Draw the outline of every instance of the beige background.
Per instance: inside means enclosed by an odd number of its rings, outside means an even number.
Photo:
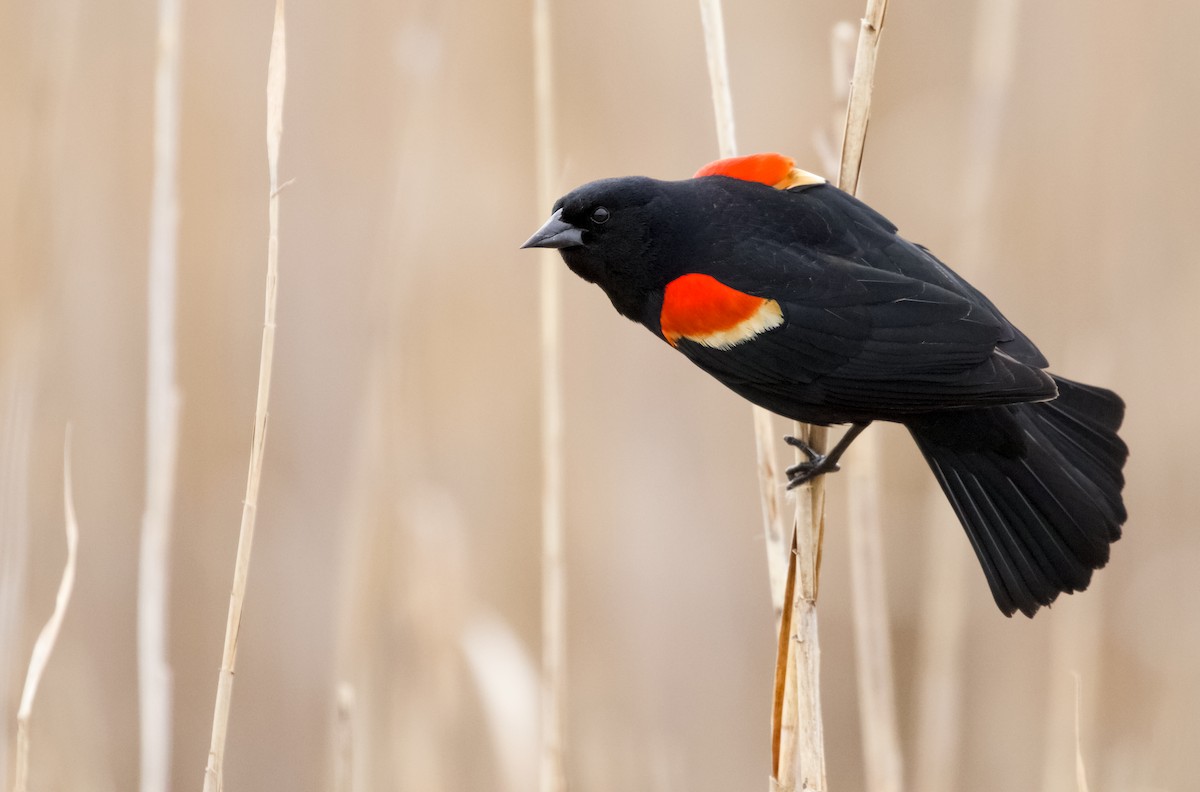
[[[549,211],[535,202],[529,6],[495,1],[293,3],[288,6],[289,77],[281,171],[284,180],[278,344],[267,461],[230,732],[228,789],[329,789],[336,684],[351,683],[359,790],[502,790],[506,755],[514,789],[531,789],[531,733],[516,716],[490,727],[463,646],[483,646],[489,690],[513,690],[518,714],[528,666],[503,664],[509,638],[535,658],[539,647],[539,472],[536,255],[516,249]],[[907,775],[938,767],[951,774],[948,789],[1073,789],[1072,669],[1083,674],[1082,747],[1094,790],[1198,790],[1200,487],[1196,487],[1199,167],[1197,2],[1019,2],[1008,98],[997,106],[971,86],[980,2],[895,1],[888,15],[862,189],[871,203],[984,289],[1042,348],[1060,373],[1112,386],[1128,400],[1128,531],[1092,590],[1030,620],[1000,616],[964,539],[905,434],[885,426],[886,560]],[[74,425],[76,498],[82,532],[78,590],[34,713],[33,780],[40,790],[133,790],[137,779],[135,643],[137,541],[143,502],[145,311],[155,25],[153,3],[0,3],[0,403],[6,632],[0,638],[3,738],[8,743],[29,648],[52,603],[62,563],[61,448],[65,423]],[[614,313],[599,291],[571,277],[564,285],[570,648],[569,771],[573,790],[759,790],[766,784],[773,639],[755,482],[749,407]],[[184,17],[178,332],[183,414],[173,552],[170,650],[175,676],[174,788],[198,788],[204,766],[253,415],[266,249],[264,95],[270,3],[189,3]],[[595,177],[634,173],[682,179],[716,154],[698,9],[693,1],[554,4],[563,189]],[[726,7],[735,110],[742,150],[781,150],[819,171],[814,135],[831,124],[830,29],[862,13],[858,0],[746,1]],[[833,482],[821,613],[830,787],[862,789],[845,534],[845,481]],[[964,608],[956,750],[933,752],[919,736],[930,541],[947,543],[967,582],[952,598]],[[978,113],[996,113],[989,133],[972,124]]]

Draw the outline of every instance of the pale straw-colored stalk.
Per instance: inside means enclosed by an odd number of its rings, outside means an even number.
[[[541,451],[542,463],[542,619],[541,735],[539,785],[540,792],[562,792],[565,788],[566,596],[564,505],[561,352],[561,262],[553,249],[540,252]],[[543,210],[555,201],[555,171],[558,161],[554,114],[552,39],[550,0],[535,0],[533,13],[535,136],[539,208]]]
[[[1069,787],[1071,780],[1080,778],[1079,758],[1083,736],[1079,727],[1080,700],[1094,698],[1101,672],[1104,602],[1104,587],[1093,585],[1088,590],[1087,597],[1071,602],[1071,618],[1061,618],[1067,614],[1058,614],[1050,626],[1049,660],[1046,664],[1048,691],[1044,701],[1042,791],[1053,792]],[[1068,680],[1063,669],[1072,669],[1073,680]],[[1076,759],[1073,773],[1069,758],[1073,752]]]
[[[770,590],[777,633],[783,630],[784,604],[787,597],[791,549],[789,542],[790,532],[785,527],[783,493],[778,470],[778,441],[771,413],[755,405],[752,409],[753,416],[760,501],[763,522]]]
[[[784,608],[790,538],[785,527],[782,490],[777,474],[778,442],[770,411],[754,406],[752,412],[756,446],[756,456],[771,595],[777,629],[781,626]],[[718,143],[719,157],[725,158],[737,156],[735,128],[726,51],[722,10],[720,0],[701,0],[700,4]]]
[[[137,647],[140,730],[140,787],[143,792],[166,792],[170,770],[172,681],[167,655],[167,636],[171,518],[178,450],[180,395],[176,380],[176,341],[175,334],[178,224],[178,178],[180,51],[182,0],[160,0],[158,7],[158,29],[154,129],[154,169],[149,242],[145,500],[139,554]]]
[[[33,704],[44,672],[59,635],[71,597],[75,579],[79,531],[74,507],[71,470],[71,435],[68,427],[64,447],[64,508],[67,556],[53,611],[37,638],[32,651],[17,716],[17,741],[14,792],[28,792],[30,748],[29,730]]]
[[[963,548],[949,539],[962,530],[953,515],[948,514],[945,497],[939,487],[930,487],[924,509],[926,528],[925,547],[922,556],[925,580],[914,664],[916,725],[913,753],[912,789],[924,792],[954,792],[959,791],[961,730],[962,726],[963,669],[967,607],[966,588],[968,565],[962,555]]]
[[[856,440],[848,456],[846,485],[852,496],[849,500],[846,520],[848,537],[860,720],[863,744],[865,788],[868,792],[901,792],[904,776],[897,717],[890,634],[885,586],[880,485],[881,451],[877,432],[866,432]]]
[[[849,545],[853,621],[856,643],[856,667],[866,789],[894,792],[903,787],[903,765],[899,742],[890,634],[886,605],[880,497],[881,453],[877,432],[865,432],[855,443],[848,455],[845,475],[848,489],[854,496],[849,499],[846,520]],[[835,128],[844,133],[845,115],[856,61],[855,54],[858,32],[852,23],[840,22],[834,26],[831,39],[834,105],[836,109]],[[832,173],[841,171],[840,157],[822,133],[816,141],[826,172]]]
[[[780,789],[827,790],[823,729],[820,711],[819,680],[819,652],[816,605],[819,592],[820,553],[824,527],[825,479],[822,475],[797,492],[797,584],[794,594],[792,643],[794,647],[793,670],[797,677],[798,735],[797,768],[790,770],[780,759],[779,780]],[[857,190],[869,117],[879,40],[886,11],[886,0],[868,0],[866,14],[862,21],[849,97],[837,185],[851,195]],[[872,737],[877,754],[868,751],[868,756],[888,756],[886,708],[887,694],[879,695],[887,675],[877,673],[869,691],[877,699],[871,721],[884,724],[878,739]],[[795,433],[819,452],[827,446],[827,428],[797,424]],[[878,666],[879,650],[868,651],[874,656],[873,665]],[[881,571],[865,573],[867,577],[881,576]],[[868,536],[861,539],[862,544],[874,541]],[[879,608],[868,604],[868,610]]]
[[[4,345],[0,373],[0,681],[0,713],[10,713],[9,680],[13,679],[16,666],[25,659],[17,657],[16,648],[20,643],[25,603],[30,528],[29,515],[29,472],[37,373],[36,336],[30,327],[18,326]],[[9,775],[10,726],[7,716],[0,719],[0,785],[7,783]]]
[[[1074,676],[1074,725],[1075,747],[1075,776],[1077,792],[1089,792],[1086,769],[1082,753],[1081,720],[1080,714],[1081,702],[1081,677],[1077,672]]]
[[[886,14],[887,0],[867,0],[866,12],[862,19],[848,103],[838,182],[839,188],[852,195],[856,194],[860,175],[874,86],[874,77],[881,33]]]
[[[890,634],[886,602],[880,486],[881,465],[878,435],[869,431],[857,440],[847,465],[847,485],[852,495],[848,505],[847,522],[859,705],[867,792],[899,792],[903,787],[903,767],[896,710]],[[839,188],[856,195],[869,116],[880,36],[885,17],[886,0],[869,0],[860,29],[849,92],[839,174]]]
[[[721,0],[700,0],[701,21],[705,39],[707,62],[720,157],[724,158],[736,156],[737,151],[734,120]]]
[[[11,235],[8,226],[0,236],[13,245],[4,249],[5,294],[0,321],[0,354],[7,391],[5,398],[0,455],[0,712],[6,713],[0,724],[0,786],[11,777],[12,725],[8,719],[14,675],[27,659],[16,654],[24,624],[29,536],[29,471],[31,439],[35,417],[43,318],[49,280],[60,267],[58,246],[75,227],[62,210],[65,200],[79,191],[78,174],[70,171],[68,133],[76,128],[72,113],[77,107],[77,95],[73,89],[81,54],[82,0],[27,5],[27,26],[36,44],[27,48],[20,73],[12,75],[11,92],[6,94],[3,127],[18,136],[5,145],[4,172],[5,187],[13,200]],[[17,17],[7,15],[7,28],[16,31]]]
[[[225,752],[242,613],[254,534],[266,438],[267,421],[275,338],[278,277],[279,182],[278,167],[286,77],[286,52],[284,0],[276,0],[272,38],[268,63],[266,133],[269,175],[269,228],[264,325],[262,339],[254,431],[225,636],[221,667],[219,672],[210,749],[204,776],[203,792],[222,792]]]
[[[820,551],[824,522],[824,477],[819,477],[797,491],[796,527],[792,540],[792,552],[777,555],[790,561],[786,576],[771,566],[772,594],[779,592],[779,580],[784,580],[779,622],[781,629],[777,665],[772,734],[773,764],[772,789],[822,790],[826,788],[823,725],[821,717],[819,682],[819,648],[816,607],[819,584]],[[867,125],[877,48],[887,2],[869,1],[863,24],[848,111],[838,183],[851,194],[856,189]],[[714,104],[722,157],[735,154],[728,74],[719,0],[700,0]],[[769,546],[784,536],[772,525],[780,513],[769,500],[776,487],[764,481],[764,517]],[[795,433],[819,452],[827,446],[827,430],[823,427],[796,425]],[[759,473],[773,472],[773,454],[766,454],[759,440]],[[890,702],[890,674],[876,674],[875,692],[884,687],[883,701]],[[756,435],[765,427],[771,444],[775,443],[769,419],[755,419]]]
[[[490,612],[477,612],[461,630],[459,641],[487,724],[500,782],[492,787],[499,792],[527,792],[536,771],[533,760],[537,754],[538,736],[537,720],[538,674],[536,664],[510,625]]]
[[[792,632],[791,592],[795,581],[795,537],[785,529],[782,488],[777,476],[778,442],[771,415],[767,410],[753,405],[752,412],[756,446],[756,458],[771,597],[779,639],[774,693],[771,714],[772,771],[770,784],[778,785],[781,756],[791,766],[791,751],[798,728],[794,677],[786,673],[790,655],[790,641],[786,639]],[[700,0],[701,19],[704,34],[719,153],[721,159],[736,156],[737,150],[721,0]]]
[[[355,695],[353,686],[347,682],[340,682],[336,689],[334,731],[333,792],[353,792],[355,785],[355,746],[356,716]]]
[[[787,692],[783,710],[785,724],[795,719],[795,731],[791,742],[782,733],[777,756],[776,775],[771,788],[785,792],[796,790],[822,792],[827,789],[823,724],[820,696],[820,648],[818,638],[817,603],[822,542],[824,529],[824,475],[796,489],[797,501],[793,550],[795,585],[789,596],[791,614],[787,645],[790,656],[783,669],[791,681],[783,686]],[[827,446],[827,428],[796,423],[794,433],[820,453]],[[789,709],[794,709],[794,716],[787,715]]]

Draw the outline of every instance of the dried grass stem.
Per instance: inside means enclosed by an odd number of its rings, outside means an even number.
[[[282,118],[286,79],[286,51],[284,0],[276,0],[273,32],[268,65],[267,88],[267,139],[269,178],[269,229],[264,326],[262,340],[254,432],[225,637],[221,668],[219,673],[211,743],[204,779],[204,792],[220,792],[223,788],[224,760],[242,612],[254,535],[265,445],[275,337],[278,275],[279,186],[278,177],[278,158],[282,132]]]

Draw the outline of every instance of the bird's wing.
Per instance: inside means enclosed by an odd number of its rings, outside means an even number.
[[[689,273],[667,285],[660,314],[661,334],[691,360],[752,400],[775,405],[791,402],[887,414],[1051,398],[1056,391],[1048,375],[997,350],[1007,333],[1007,325],[991,311],[953,291],[904,273],[744,233],[721,255],[709,273]]]
[[[938,259],[926,248],[905,239],[898,234],[896,226],[873,209],[849,194],[829,185],[787,190],[783,195],[794,205],[794,211],[814,215],[834,227],[848,230],[838,242],[841,254],[871,267],[936,285],[967,300],[992,317],[1002,329],[997,342],[1001,351],[1018,361],[1044,369],[1049,363],[1032,342],[1002,314],[987,297]]]

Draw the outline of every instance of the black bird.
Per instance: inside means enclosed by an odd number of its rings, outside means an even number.
[[[1117,435],[1125,405],[1114,392],[1051,375],[1041,352],[988,299],[925,249],[898,236],[896,226],[856,199],[775,154],[724,160],[706,167],[693,179],[671,182],[635,177],[599,180],[580,187],[556,201],[551,218],[523,247],[557,248],[571,271],[602,288],[618,312],[641,324],[745,399],[788,418],[814,424],[852,424],[844,439],[825,456],[800,445],[810,460],[789,470],[790,487],[836,468],[837,459],[857,434],[874,419],[901,423],[909,430],[968,534],[1001,611],[1031,615],[1063,592],[1082,591],[1109,558],[1109,545],[1120,537],[1126,514],[1121,494],[1127,447]]]

